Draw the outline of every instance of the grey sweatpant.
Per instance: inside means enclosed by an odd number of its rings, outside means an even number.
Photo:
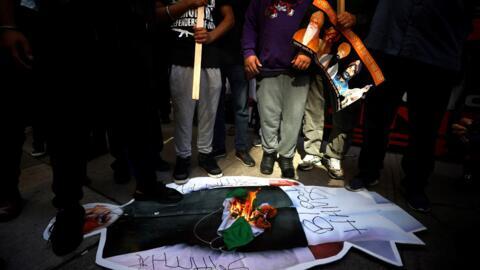
[[[316,75],[312,80],[308,93],[307,100],[305,107],[305,115],[304,119],[303,132],[305,136],[304,147],[306,153],[317,156],[323,156],[322,142],[324,131],[324,126],[326,106],[325,96],[333,98],[333,93],[327,93],[324,83],[320,75]],[[360,102],[357,102],[340,111],[332,114],[332,129],[326,145],[325,154],[329,157],[339,159],[343,159],[344,154],[348,149],[351,143],[352,135],[357,119]]]
[[[222,85],[220,72],[220,68],[202,68],[201,72],[200,93],[198,101],[192,100],[192,92],[193,68],[173,65],[171,68],[170,79],[170,87],[174,113],[175,129],[174,136],[176,155],[183,158],[188,157],[192,155],[191,145],[192,137],[193,119],[196,105],[198,107],[197,111],[198,127],[197,146],[200,153],[209,154],[212,150],[212,143],[216,112],[218,105]]]
[[[263,150],[268,153],[276,152],[281,156],[289,158],[294,156],[299,132],[301,126],[310,80],[309,76],[305,75],[293,77],[288,75],[277,75],[279,76],[259,79],[257,82],[257,87],[258,109],[260,117],[262,136],[262,142]]]

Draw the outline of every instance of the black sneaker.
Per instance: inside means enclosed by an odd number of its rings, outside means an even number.
[[[293,158],[288,158],[280,156],[278,160],[279,165],[281,170],[281,177],[284,178],[294,179],[295,175],[295,170],[293,164]]]
[[[269,175],[271,175],[273,172],[274,164],[277,158],[277,154],[276,152],[270,153],[268,153],[264,151],[263,154],[260,166],[260,170],[262,174]]]
[[[243,164],[247,166],[248,167],[253,167],[255,166],[255,162],[253,158],[251,156],[248,151],[242,150],[237,150],[235,154],[236,158],[243,162]]]
[[[190,171],[191,161],[191,157],[182,158],[177,156],[176,161],[176,162],[173,174],[175,184],[180,185],[187,183]]]
[[[378,179],[370,177],[367,177],[361,174],[360,174],[356,176],[349,182],[349,184],[344,185],[347,190],[356,192],[359,191],[367,189],[365,188],[374,186],[378,184]]]
[[[62,209],[57,213],[55,222],[51,228],[51,233],[49,241],[51,242],[53,252],[58,256],[62,256],[67,254],[75,250],[79,246],[83,239],[83,228],[85,220],[85,211],[83,207],[79,205],[75,205],[64,209]]]
[[[414,191],[408,191],[406,195],[406,199],[408,206],[414,210],[419,212],[426,213],[430,212],[431,209],[430,202],[427,196],[424,192],[423,190],[418,190]]]
[[[4,199],[0,198],[0,222],[6,222],[11,220],[17,217],[21,213],[23,206],[23,201],[19,194],[19,193],[16,195],[12,197],[14,198],[6,198]]]
[[[222,158],[226,157],[226,149],[224,148],[220,148],[222,149],[213,149],[211,153],[209,154],[211,155],[215,158]]]
[[[222,170],[221,170],[212,154],[209,154],[199,153],[198,158],[198,165],[205,170],[210,177],[218,178],[223,176]]]
[[[155,201],[161,203],[177,203],[183,199],[183,195],[175,189],[169,188],[162,183],[157,182],[155,187],[144,191],[140,190],[136,190],[134,194],[135,200],[142,201]]]
[[[327,169],[329,177],[336,180],[343,180],[344,178],[344,173],[341,164],[341,160],[333,158],[325,157],[324,156],[321,160],[322,165]]]

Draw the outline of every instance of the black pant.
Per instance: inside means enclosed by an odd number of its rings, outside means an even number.
[[[155,166],[156,154],[154,143],[157,132],[152,119],[155,111],[152,103],[150,81],[152,73],[151,62],[151,46],[145,33],[141,32],[142,23],[135,25],[137,19],[127,14],[108,9],[102,11],[76,0],[73,4],[57,9],[52,9],[42,15],[41,20],[35,58],[37,67],[41,74],[39,83],[45,91],[48,124],[47,129],[47,140],[50,151],[53,173],[54,206],[61,208],[77,203],[82,197],[82,186],[86,176],[88,140],[92,123],[105,122],[107,127],[118,134],[137,180],[137,189],[145,191],[153,189],[156,182]]]
[[[12,199],[19,196],[18,186],[18,182],[20,174],[20,164],[22,152],[22,148],[25,137],[24,131],[26,126],[19,122],[8,123],[2,127],[5,129],[2,132],[5,137],[4,138],[5,146],[3,154],[6,158],[0,166],[0,170],[2,171],[2,178],[0,181],[0,199]]]
[[[3,156],[6,157],[4,162],[0,163],[0,172],[2,172],[2,176],[0,180],[0,199],[19,197],[18,182],[20,174],[20,165],[22,153],[22,147],[25,140],[25,127],[28,125],[36,125],[40,131],[43,129],[42,117],[39,113],[43,106],[38,102],[41,95],[37,90],[32,83],[35,72],[16,69],[8,51],[0,50],[0,88],[5,94],[3,98],[4,104],[0,109],[2,127],[1,136],[4,145]],[[35,14],[28,10],[21,8],[16,15],[17,23],[27,37],[31,39],[32,26],[36,23]],[[36,138],[41,141],[43,138]],[[41,135],[40,132],[35,135]]]
[[[373,178],[379,177],[380,171],[383,167],[383,161],[385,156],[391,124],[397,111],[403,95],[407,92],[408,122],[408,146],[405,150],[402,162],[402,167],[406,175],[405,182],[408,188],[416,190],[424,188],[430,175],[434,168],[435,156],[435,145],[439,127],[451,92],[455,74],[444,69],[412,60],[383,56],[378,61],[383,64],[382,69],[386,78],[385,83],[379,87],[368,92],[365,104],[365,115],[364,140],[359,159],[359,165],[360,173]]]

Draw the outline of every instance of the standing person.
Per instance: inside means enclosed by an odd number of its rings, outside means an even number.
[[[260,167],[261,174],[272,174],[277,155],[283,178],[295,178],[295,173],[293,162],[297,140],[301,124],[310,81],[309,75],[305,73],[311,62],[311,58],[294,47],[292,43],[292,39],[312,1],[293,0],[289,1],[277,0],[273,1],[267,0],[255,0],[250,3],[245,18],[242,45],[244,57],[245,69],[248,78],[256,76],[257,84],[258,107],[261,123],[263,155]]]
[[[434,151],[438,131],[453,85],[456,74],[460,68],[462,49],[468,30],[469,23],[465,1],[458,0],[388,1],[379,1],[372,22],[370,32],[366,40],[367,47],[377,53],[377,58],[385,75],[386,81],[382,86],[368,93],[365,103],[365,131],[363,144],[359,159],[359,174],[345,187],[350,190],[357,191],[376,184],[380,175],[388,141],[388,132],[403,95],[407,92],[408,122],[409,137],[408,144],[403,157],[402,164],[405,175],[402,183],[406,190],[406,199],[409,206],[415,210],[426,212],[430,210],[430,203],[425,191],[428,179],[433,171],[435,162]]]
[[[241,39],[245,18],[245,14],[250,1],[232,1],[231,3],[235,19],[235,24],[232,30],[230,31],[222,38],[221,43],[223,63],[222,72],[224,73],[230,84],[233,97],[235,120],[235,156],[246,166],[251,167],[255,166],[255,162],[249,153],[250,147],[248,132],[249,110],[248,111],[249,84],[245,74],[243,62],[243,56],[241,48]]]
[[[175,148],[177,157],[173,176],[176,184],[185,184],[189,178],[192,150],[192,137],[193,121],[196,105],[198,108],[197,112],[198,120],[198,136],[197,141],[198,153],[198,164],[212,177],[221,177],[223,174],[211,152],[215,118],[222,86],[221,81],[219,51],[216,41],[234,25],[234,19],[231,6],[220,0],[214,1],[201,0],[163,1],[158,0],[156,11],[160,19],[171,24],[170,32],[171,44],[171,49],[168,53],[172,65],[170,72],[170,86],[175,118]],[[201,77],[200,84],[200,97],[198,102],[192,99],[193,64],[195,43],[203,44]],[[196,28],[197,8],[205,5],[205,28]]]
[[[324,124],[328,101],[334,102],[334,95],[330,93],[321,75],[315,75],[311,83],[305,108],[305,113],[303,125],[304,141],[304,147],[306,154],[298,166],[299,170],[307,171],[323,165],[327,170],[330,177],[337,180],[344,180],[344,172],[341,163],[351,144],[353,130],[357,122],[360,102],[353,104],[346,108],[332,114],[332,127],[324,148],[322,143],[324,132]],[[356,15],[349,12],[343,12],[338,14],[337,28],[351,28],[356,31],[358,28],[360,36],[364,35],[364,28],[368,24],[369,12],[369,5],[363,1],[348,1],[347,8],[356,14]],[[357,14],[359,17],[359,23],[357,26]],[[329,1],[333,5],[335,1]],[[340,34],[337,32],[336,37]]]
[[[107,114],[116,117],[109,124],[121,130],[127,139],[127,152],[137,180],[137,185],[134,197],[138,200],[155,200],[162,203],[177,202],[183,198],[181,194],[156,181],[154,161],[155,154],[149,144],[153,133],[146,117],[151,110],[145,78],[148,74],[148,63],[143,61],[151,57],[140,57],[149,49],[145,39],[145,17],[125,1],[116,1],[88,2],[73,0],[69,1],[39,1],[38,6],[40,17],[39,27],[35,34],[42,38],[37,40],[33,63],[40,74],[39,88],[46,92],[47,136],[53,172],[53,191],[55,195],[53,203],[58,210],[50,239],[54,253],[60,256],[72,251],[82,242],[85,211],[79,202],[83,196],[82,187],[86,176],[87,146],[90,122]],[[15,24],[14,0],[0,0],[1,45],[8,50],[13,61],[19,67],[30,68],[28,60],[33,59],[28,41]],[[114,95],[119,104],[114,106],[105,100]],[[77,143],[75,151],[71,151],[71,141]],[[124,86],[128,91],[117,91]]]
[[[5,100],[11,106],[2,106],[2,139],[5,143],[3,154],[7,157],[0,165],[0,170],[4,173],[0,182],[0,222],[6,222],[12,220],[20,214],[23,207],[23,201],[18,187],[20,172],[20,165],[25,137],[25,129],[28,124],[39,118],[38,97],[40,96],[31,83],[33,74],[32,65],[32,50],[26,36],[31,37],[32,28],[36,23],[36,12],[20,5],[29,1],[17,1],[15,7],[13,2],[0,2],[0,72],[1,76],[0,87],[6,93]],[[16,25],[12,25],[14,8],[17,21]],[[22,27],[24,35],[14,30],[18,27]],[[12,53],[12,46],[21,48]]]

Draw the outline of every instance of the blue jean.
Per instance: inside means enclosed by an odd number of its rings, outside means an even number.
[[[229,81],[233,96],[235,117],[235,146],[236,150],[248,150],[249,146],[248,139],[248,123],[249,119],[248,102],[248,82],[246,79],[243,65],[233,65],[225,68],[224,70],[225,74]]]
[[[243,65],[230,65],[222,69],[222,76],[225,76],[229,81],[233,97],[235,120],[235,149],[238,151],[244,151],[249,149],[248,134],[249,111],[248,110],[248,82],[245,77]],[[213,145],[214,150],[220,150],[225,148],[225,106],[224,101],[225,89],[222,87],[222,92],[216,117]],[[225,84],[224,79],[222,79],[222,83]]]

